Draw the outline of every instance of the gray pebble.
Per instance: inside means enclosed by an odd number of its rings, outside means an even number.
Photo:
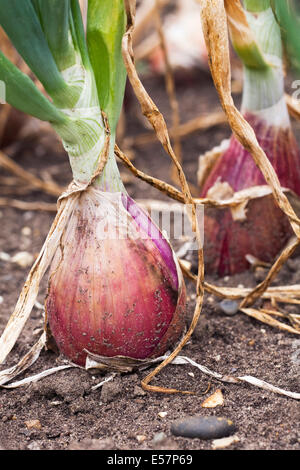
[[[226,418],[219,417],[215,416],[193,416],[180,419],[172,423],[171,427],[171,431],[173,435],[185,437],[205,439],[215,439],[225,437],[234,434],[236,428],[232,421]]]
[[[219,304],[220,307],[223,312],[227,315],[234,315],[238,312],[239,306],[238,302],[233,300],[227,299],[223,299]]]
[[[153,438],[153,444],[161,443],[163,441],[167,438],[167,435],[163,432],[158,432],[160,433],[156,433]]]

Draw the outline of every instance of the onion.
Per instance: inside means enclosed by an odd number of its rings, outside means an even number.
[[[114,154],[116,129],[123,101],[126,78],[126,70],[123,62],[121,44],[126,25],[126,18],[123,0],[89,0],[85,33],[83,18],[77,1],[67,2],[56,0],[37,2],[22,2],[11,0],[1,11],[0,22],[20,55],[29,64],[31,72],[39,79],[51,100],[44,96],[32,81],[16,67],[0,52],[0,78],[5,81],[9,104],[42,120],[50,122],[60,137],[68,154],[74,179],[59,208],[58,213],[34,268],[34,273],[24,288],[27,293],[18,327],[19,331],[30,313],[41,277],[51,263],[48,293],[45,304],[51,332],[61,352],[73,363],[84,366],[88,351],[92,354],[105,357],[126,356],[133,359],[143,359],[161,355],[181,337],[184,326],[185,288],[181,272],[170,244],[150,219],[127,194],[122,182]],[[2,359],[15,342],[7,327],[9,344],[2,353]],[[19,18],[25,30],[15,28],[15,17]]]
[[[271,195],[249,201],[246,211],[246,220],[234,220],[230,209],[218,210],[209,208],[205,212],[205,251],[206,271],[220,275],[233,274],[246,270],[249,266],[246,255],[250,254],[265,262],[272,262],[274,258],[284,246],[292,234],[289,221],[275,203],[272,195]],[[296,194],[300,195],[300,154],[298,146],[290,126],[285,128],[268,124],[268,122],[254,114],[246,113],[244,116],[254,129],[259,143],[267,155],[275,170],[283,187],[293,190]],[[252,157],[232,135],[228,150],[219,159],[204,184],[201,195],[204,197],[210,193],[217,182],[227,182],[234,192],[247,188],[266,184],[263,175],[256,166]]]
[[[240,44],[240,29],[234,21],[231,32],[233,43],[244,64],[244,81],[242,107],[242,114],[252,127],[260,145],[265,152],[276,172],[282,187],[300,195],[300,151],[292,131],[284,96],[284,87],[280,30],[267,3],[261,5],[262,11],[253,13],[246,12],[248,22],[259,47],[254,48],[253,42],[249,41],[251,48],[247,49],[245,37]],[[246,270],[249,266],[245,255],[252,255],[265,262],[272,262],[287,242],[292,233],[289,221],[276,204],[274,198],[270,195],[253,199],[247,204],[245,217],[234,218],[230,209],[221,210],[209,209],[205,211],[205,242],[204,249],[207,272],[220,275],[233,274]],[[201,189],[201,197],[215,197],[217,188],[223,183],[230,195],[244,189],[267,184],[261,172],[255,164],[252,157],[233,135],[227,150],[218,158]]]
[[[143,359],[161,355],[181,337],[184,326],[185,288],[181,273],[170,245],[145,212],[138,207],[134,201],[125,194],[104,192],[91,186],[81,195],[78,203],[70,218],[65,234],[61,241],[61,246],[54,259],[51,269],[48,295],[46,301],[46,310],[51,331],[61,352],[74,363],[84,366],[88,351],[99,356],[125,356],[137,359]]]

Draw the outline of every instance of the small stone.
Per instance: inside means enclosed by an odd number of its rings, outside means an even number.
[[[226,438],[217,439],[212,441],[212,449],[215,450],[222,449],[227,447],[234,443],[236,443],[240,441],[240,440],[235,434],[234,436],[224,437]]]
[[[22,228],[21,231],[22,235],[26,236],[30,236],[32,232],[30,227],[26,226]]]
[[[27,448],[30,450],[41,450],[41,448],[37,442],[35,441],[32,442],[27,445]]]
[[[18,253],[12,257],[11,261],[19,265],[20,267],[25,268],[29,266],[33,263],[34,258],[33,255],[28,252],[24,251]]]
[[[188,375],[193,378],[195,377],[194,373],[192,372],[188,372]]]
[[[171,427],[171,431],[174,435],[178,436],[194,438],[207,439],[215,439],[225,437],[234,434],[236,428],[232,421],[226,418],[219,417],[215,416],[193,416],[180,419],[172,423]]]
[[[140,387],[136,385],[135,384],[133,392],[134,396],[139,397],[137,396],[142,396],[146,395],[146,392]]]
[[[163,442],[167,437],[167,435],[163,432],[159,432],[154,435],[153,440],[152,439],[153,444],[157,444]]]
[[[159,412],[158,415],[159,417],[163,419],[164,418],[166,417],[168,413],[165,411],[161,411],[163,412]]]
[[[141,443],[145,441],[147,439],[145,435],[137,435],[136,438],[139,443]]]
[[[223,312],[227,315],[232,316],[230,315],[234,315],[238,312],[239,306],[238,302],[228,299],[223,299],[219,304],[220,307]]]
[[[55,406],[57,406],[63,404],[63,401],[53,400],[55,401],[50,402],[50,405]]]
[[[50,438],[54,438],[52,439],[59,437],[60,437],[61,433],[62,432],[58,429],[57,428],[49,430],[46,433],[47,437]]]
[[[217,361],[220,361],[221,357],[221,356],[222,355],[218,354],[214,357],[215,361],[219,362]]]
[[[2,304],[4,300],[3,296],[0,296],[0,304]]]
[[[0,252],[0,260],[3,261],[10,261],[11,258],[9,254],[5,252]]]
[[[221,389],[217,389],[214,393],[204,400],[204,402],[200,405],[204,408],[214,408],[218,406],[222,406],[224,403],[224,398]]]
[[[35,419],[31,420],[25,421],[25,426],[26,424],[27,429],[35,429],[39,430],[43,427],[38,419]]]

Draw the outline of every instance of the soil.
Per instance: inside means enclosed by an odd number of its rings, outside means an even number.
[[[0,446],[4,449],[157,449],[212,449],[212,441],[171,436],[170,426],[175,419],[192,415],[227,417],[235,423],[238,440],[227,449],[243,449],[294,450],[300,447],[299,402],[246,384],[227,384],[216,381],[192,366],[169,365],[153,380],[152,384],[196,392],[194,395],[168,395],[144,392],[139,383],[148,371],[119,375],[102,387],[93,391],[91,387],[110,375],[97,376],[76,368],[64,370],[36,382],[17,389],[2,389],[0,393]],[[252,375],[285,389],[299,392],[300,372],[300,341],[297,336],[275,329],[250,318],[239,312],[233,316],[227,316],[220,310],[218,298],[206,295],[201,317],[191,340],[181,353],[217,372],[235,375]],[[52,212],[24,211],[6,207],[1,209],[0,251],[13,255],[20,251],[27,251],[36,256],[42,245],[54,216]],[[219,109],[218,99],[209,76],[203,71],[187,77],[178,77],[177,91],[182,121]],[[45,151],[40,143],[20,149],[14,157],[19,164],[36,174],[48,171],[59,184],[67,185],[71,178],[67,157],[64,152]],[[198,155],[218,144],[231,133],[227,125],[220,125],[203,132],[197,132],[182,140],[184,167],[188,180],[196,186]],[[2,331],[13,309],[30,267],[22,268],[16,264],[0,259],[0,294],[4,300],[0,306],[0,330]],[[158,143],[133,149],[137,168],[170,182],[170,161]],[[41,310],[34,308],[31,316],[4,367],[15,364],[36,340],[43,326]],[[133,136],[146,131],[146,125],[134,97],[128,88],[126,100],[126,136]],[[144,84],[170,123],[170,110],[162,78],[149,76],[144,79]],[[158,191],[135,179],[121,166],[122,173],[130,180],[125,184],[132,198],[166,199]],[[52,351],[42,351],[38,360],[21,378],[62,363],[62,359]],[[279,284],[300,282],[299,258],[295,258],[284,267],[275,282]],[[251,270],[238,276],[209,280],[221,285],[236,285],[253,286],[259,281]],[[217,389],[222,389],[225,404],[212,408],[203,408],[200,404]],[[33,190],[23,196],[11,193],[12,197],[30,201],[56,202],[51,196]],[[191,318],[195,303],[194,285],[186,280],[188,292],[187,326]],[[47,282],[45,277],[37,300],[43,304]],[[157,433],[166,433],[159,441]],[[39,420],[32,427],[31,420]],[[296,305],[289,308],[297,312]]]

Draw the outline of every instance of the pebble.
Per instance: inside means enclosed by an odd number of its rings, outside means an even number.
[[[27,429],[37,429],[39,430],[43,427],[38,419],[33,419],[31,420],[25,421],[25,426],[26,424]]]
[[[159,417],[163,419],[164,418],[166,417],[168,413],[165,411],[161,411],[163,412],[159,412],[158,415]]]
[[[204,402],[200,405],[204,408],[214,408],[218,406],[222,406],[224,403],[224,398],[221,389],[217,389],[214,393],[204,400]]]
[[[39,442],[34,441],[30,443],[27,446],[28,449],[31,450],[41,450],[41,448],[39,444],[37,443]]]
[[[146,393],[142,388],[137,385],[135,385],[134,388],[133,392],[134,396],[138,396],[137,397],[146,395]]]
[[[20,267],[25,268],[29,266],[33,263],[34,258],[33,255],[28,252],[24,251],[20,251],[22,252],[19,252],[12,257],[11,261],[19,265]]]
[[[21,230],[22,235],[26,236],[30,236],[32,232],[31,228],[27,226],[24,226]]]
[[[152,439],[153,444],[157,444],[162,442],[163,441],[167,438],[167,435],[163,432],[159,432],[154,435],[153,440]]]
[[[215,416],[193,416],[179,419],[172,423],[171,428],[171,432],[173,435],[185,437],[205,439],[215,439],[225,437],[234,434],[236,428],[232,421],[226,418],[219,417]]]
[[[5,252],[0,252],[0,260],[3,261],[10,261],[11,258],[9,254]]]
[[[137,435],[136,438],[139,443],[140,443],[144,442],[147,438],[145,435]]]
[[[235,434],[234,436],[224,437],[226,438],[217,439],[212,441],[212,449],[214,450],[223,449],[231,445],[231,444],[239,442],[240,440]]]
[[[238,302],[233,300],[227,299],[223,299],[219,304],[220,307],[223,312],[227,315],[232,316],[230,315],[234,315],[238,312],[239,306]]]
[[[0,296],[0,304],[2,304],[4,300],[3,296]]]

